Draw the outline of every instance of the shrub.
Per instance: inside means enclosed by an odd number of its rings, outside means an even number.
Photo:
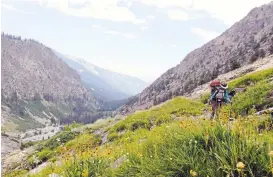
[[[242,114],[247,114],[249,109],[254,105],[256,106],[262,104],[265,100],[266,97],[270,92],[273,87],[273,85],[265,82],[260,82],[255,85],[247,88],[246,92],[244,93],[239,94],[234,97],[234,103],[232,106],[232,107],[237,113]]]
[[[151,126],[149,121],[148,121],[144,119],[145,120],[137,120],[133,122],[131,122],[130,126],[130,130],[134,131],[140,128],[143,128],[150,129]]]
[[[75,138],[78,133],[74,132],[66,131],[65,131],[58,133],[58,134],[51,138],[47,140],[47,141],[43,143],[44,147],[47,147],[52,150],[57,147],[61,145],[63,143],[65,143]]]
[[[121,123],[117,125],[116,128],[117,133],[118,132],[122,131],[126,129],[126,125],[123,123]]]
[[[202,103],[206,104],[207,103],[209,98],[210,98],[210,93],[206,93],[200,96],[202,97],[200,98]]]
[[[39,160],[43,162],[46,161],[52,157],[54,153],[49,149],[43,149],[43,150],[37,153],[37,156]]]
[[[24,143],[22,143],[20,148],[23,149],[27,148],[34,145],[35,144],[37,143],[31,141],[30,142]]]
[[[118,135],[116,132],[112,132],[114,133],[109,133],[107,137],[108,141],[110,141],[110,142],[115,140],[118,139],[119,136]]]

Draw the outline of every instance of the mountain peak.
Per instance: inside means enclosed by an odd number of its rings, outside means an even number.
[[[76,57],[72,57],[68,55],[64,55],[57,52],[55,52],[58,56],[72,68],[76,70],[80,75],[82,80],[87,88],[100,99],[115,100],[124,99],[139,93],[148,85],[145,82],[137,78],[115,72],[105,69],[99,67],[86,60]]]

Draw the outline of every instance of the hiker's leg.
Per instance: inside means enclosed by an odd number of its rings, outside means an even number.
[[[216,107],[216,102],[214,101],[211,102],[212,110],[211,119],[213,119],[215,115]]]
[[[219,109],[221,106],[221,102],[220,104],[217,100],[216,102],[215,105],[216,103],[215,110],[216,118],[220,117],[219,116]]]

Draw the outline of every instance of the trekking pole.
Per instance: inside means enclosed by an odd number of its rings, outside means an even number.
[[[232,123],[234,119],[233,117],[232,119],[232,103],[231,101],[231,106],[229,110],[229,119],[228,123],[229,131],[232,127]]]

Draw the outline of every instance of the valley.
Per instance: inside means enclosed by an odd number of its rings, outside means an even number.
[[[266,100],[273,99],[271,93],[273,88],[272,81],[273,72],[271,64],[269,69],[262,69],[227,81],[231,89],[245,87],[247,92],[237,94],[233,99],[233,104],[224,106],[215,120],[210,120],[208,115],[210,111],[209,106],[202,103],[202,96],[191,99],[183,97],[177,97],[165,103],[147,110],[136,112],[126,117],[119,117],[97,121],[93,124],[83,126],[75,124],[64,127],[64,130],[51,138],[37,143],[32,147],[40,150],[25,155],[21,164],[25,164],[20,169],[5,175],[7,176],[27,174],[34,177],[38,176],[59,175],[87,176],[93,174],[107,176],[124,176],[128,173],[132,176],[155,176],[163,174],[179,174],[189,176],[193,174],[215,176],[224,176],[228,174],[239,175],[241,168],[246,176],[252,173],[255,177],[273,173],[270,168],[271,150],[273,142],[272,135],[272,118],[269,111],[259,116],[251,105],[265,108],[272,107],[272,102]],[[233,146],[230,151],[225,149],[226,146]],[[230,120],[230,116],[234,117],[234,121]],[[11,161],[12,156],[5,160]],[[203,96],[208,92],[202,91]],[[37,162],[32,160],[37,157]],[[61,153],[58,157],[55,153]],[[226,169],[218,169],[223,166]],[[24,150],[29,152],[28,147]],[[251,167],[245,169],[246,165]],[[227,114],[231,110],[231,115]],[[258,152],[259,156],[254,155]]]
[[[125,69],[119,73],[94,65],[91,61],[102,59],[107,56],[116,61],[111,63],[118,69],[118,62],[131,67],[140,77],[144,71],[157,72],[166,65],[166,61],[181,52],[176,49],[179,45],[172,44],[169,50],[166,46],[160,51],[147,51],[151,41],[156,50],[162,47],[152,33],[146,36],[151,28],[147,26],[139,26],[139,36],[107,29],[106,26],[95,24],[82,28],[65,28],[63,29],[78,31],[74,36],[70,34],[68,39],[62,28],[53,30],[51,38],[42,42],[54,41],[59,44],[51,43],[54,48],[72,50],[80,56],[92,56],[86,59],[64,54],[38,41],[1,32],[1,160],[2,177],[91,177],[99,176],[108,177],[140,176],[147,177],[174,177],[178,176],[185,177],[241,177],[245,176],[258,177],[272,177],[273,173],[273,16],[273,1],[251,10],[241,19],[213,39],[188,53],[177,65],[167,70],[150,84],[136,77],[125,74],[121,74]],[[68,2],[67,9],[59,8],[76,16],[87,15],[74,10],[86,5]],[[156,28],[164,42],[169,43],[169,33],[174,34],[175,29],[170,29],[165,35],[164,30]],[[178,25],[192,19],[195,24],[201,20],[191,17],[176,22],[175,28],[187,28]],[[89,46],[90,39],[82,33],[92,27],[91,37],[97,42]],[[147,24],[131,15],[127,20],[133,20],[132,26]],[[137,65],[134,60],[140,61],[152,56],[151,61],[144,61],[145,65]],[[74,45],[75,36],[80,36],[82,46]],[[64,25],[69,22],[68,17],[54,14],[56,18],[63,18]],[[169,53],[165,62],[156,59],[165,56],[167,49]],[[157,25],[156,19],[149,16],[150,24]],[[147,44],[140,46],[141,37],[145,37]],[[60,35],[55,40],[53,31],[57,33],[61,31],[64,36]],[[181,14],[168,12],[168,18]],[[57,8],[67,2],[46,7]],[[214,87],[210,84],[214,81],[222,83]],[[128,55],[132,50],[134,46],[135,55]],[[102,9],[113,8],[115,3]],[[122,45],[125,40],[132,46]],[[109,45],[101,39],[110,40]],[[115,50],[118,45],[122,46],[119,51]],[[64,40],[61,46],[57,41]],[[186,48],[190,43],[179,48]],[[22,12],[13,8],[18,14]],[[112,14],[113,18],[121,18]],[[101,34],[112,35],[106,37]],[[121,7],[126,9],[121,2]],[[98,18],[106,18],[102,15]],[[32,14],[24,13],[25,16]]]

